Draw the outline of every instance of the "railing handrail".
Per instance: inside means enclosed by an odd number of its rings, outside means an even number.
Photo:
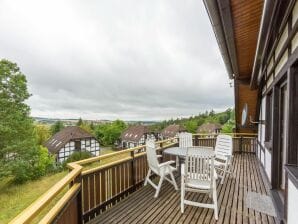
[[[79,177],[83,175],[87,175],[94,172],[114,166],[118,164],[132,160],[137,157],[142,156],[146,154],[146,152],[142,151],[136,155],[136,157],[133,157],[129,154],[126,158],[122,158],[103,165],[99,165],[98,167],[88,169],[83,171],[83,165],[89,164],[95,162],[101,161],[101,160],[114,157],[123,154],[128,153],[133,153],[142,149],[145,149],[145,145],[141,145],[136,147],[127,149],[112,153],[78,161],[76,162],[68,163],[67,166],[71,171],[62,179],[46,192],[36,200],[28,207],[12,220],[10,223],[16,224],[25,223],[30,223],[40,212],[43,209],[69,184],[74,183],[76,188],[71,187],[64,195],[50,212],[50,214],[42,218],[43,221],[48,220],[52,220],[51,214],[57,214],[59,210],[62,210],[65,204],[65,200],[74,194],[74,189],[78,190],[81,186],[76,184],[75,181]],[[167,139],[156,142],[158,150],[168,147],[178,143],[173,140],[179,139],[176,137]],[[256,134],[248,133],[236,133],[238,134],[232,138],[248,138],[252,139],[256,137]],[[217,136],[218,134],[197,134],[192,135],[197,139],[207,139],[205,138],[197,138],[203,135],[210,136],[212,135]],[[235,137],[238,135],[251,135],[249,136],[245,136]],[[229,134],[235,134],[234,132]]]
[[[258,136],[258,134],[256,133],[196,133],[192,135],[195,136],[216,136],[222,134],[236,136],[241,136],[245,137],[250,136]]]

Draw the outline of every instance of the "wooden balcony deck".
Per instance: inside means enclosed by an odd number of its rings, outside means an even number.
[[[244,153],[235,155],[233,165],[234,177],[230,174],[222,186],[218,181],[217,187],[219,210],[219,220],[216,222],[213,215],[213,210],[200,208],[191,206],[186,206],[184,215],[180,211],[180,191],[175,191],[172,185],[164,182],[158,199],[153,198],[154,190],[151,186],[142,187],[117,204],[93,219],[89,222],[90,224],[103,223],[193,223],[277,223],[277,219],[273,217],[246,207],[245,203],[247,192],[251,191],[268,195],[269,191],[268,187],[262,176],[261,172],[259,168],[259,164],[254,154]],[[193,200],[197,200],[203,202],[210,200],[207,194],[190,193],[186,196]],[[177,181],[179,184],[179,177]]]

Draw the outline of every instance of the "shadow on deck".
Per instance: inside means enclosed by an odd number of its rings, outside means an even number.
[[[175,191],[172,185],[166,182],[163,185],[158,199],[153,198],[154,190],[150,185],[143,187],[114,206],[93,219],[89,223],[143,223],[277,223],[276,218],[246,207],[246,197],[248,192],[256,192],[265,195],[269,195],[269,190],[266,183],[262,177],[258,162],[254,154],[235,154],[233,165],[233,175],[228,176],[222,186],[218,181],[217,187],[219,210],[219,220],[216,222],[213,214],[213,210],[209,209],[201,208],[191,206],[187,206],[183,215],[180,211],[180,191]],[[210,200],[207,194],[190,193],[186,196],[193,200],[204,202]],[[178,186],[181,179],[177,178]]]

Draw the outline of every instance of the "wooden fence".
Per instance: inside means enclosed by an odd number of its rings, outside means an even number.
[[[70,171],[68,175],[66,176],[43,195],[14,219],[10,222],[19,224],[24,223],[30,223],[35,220],[39,213],[52,203],[63,190],[66,189],[65,193],[43,218],[40,221],[40,223],[84,223],[92,219],[127,196],[129,194],[135,191],[142,186],[148,170],[145,148],[144,146],[140,146],[133,148],[68,164]],[[250,135],[237,135],[233,134],[233,139],[234,153],[239,153],[244,152],[255,153],[256,145],[256,136]],[[203,146],[214,147],[216,142],[216,135],[207,135],[197,134],[193,136],[193,141],[195,146]],[[158,153],[162,153],[164,149],[178,145],[178,138],[173,138],[157,142]],[[102,161],[111,158],[115,158],[115,160],[106,164],[84,170],[83,167],[90,164]]]

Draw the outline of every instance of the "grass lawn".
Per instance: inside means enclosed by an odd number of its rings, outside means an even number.
[[[21,185],[17,185],[13,184],[10,178],[6,178],[0,182],[0,224],[8,223],[11,220],[18,214],[27,207],[40,196],[56,183],[64,176],[69,172],[67,171],[62,172],[51,175],[43,177],[39,180],[31,181]]]

